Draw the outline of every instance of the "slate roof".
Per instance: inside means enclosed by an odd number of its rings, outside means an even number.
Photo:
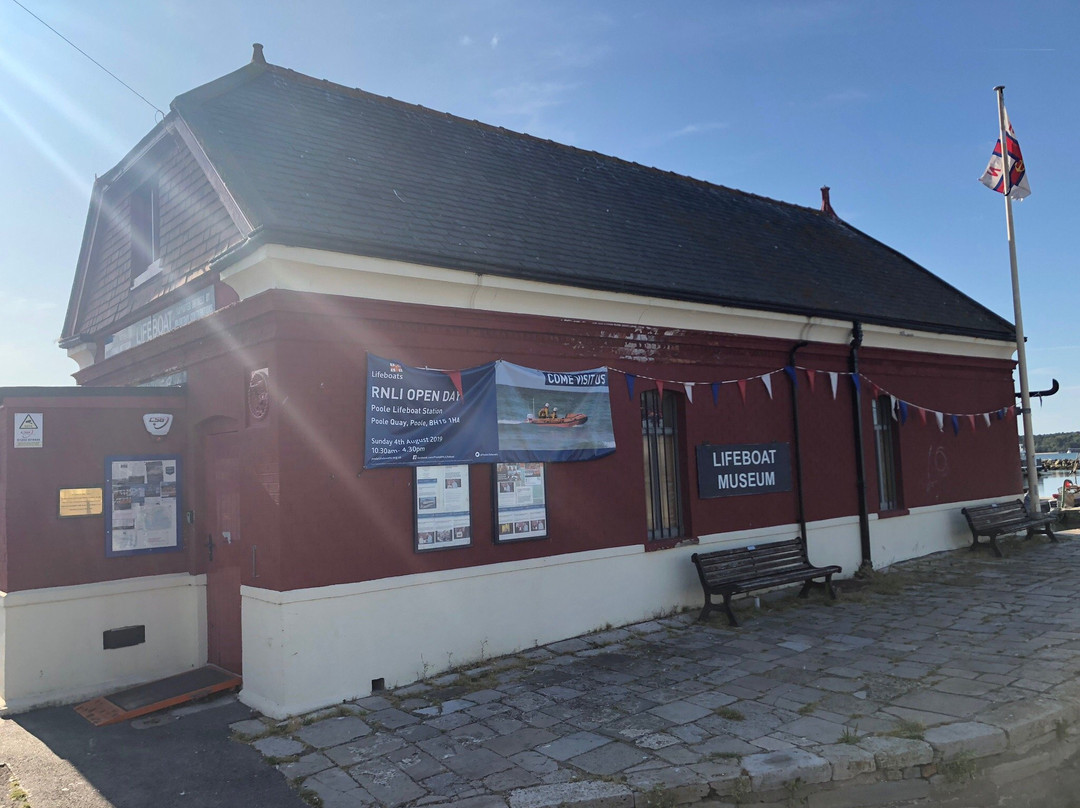
[[[256,231],[215,263],[219,268],[260,243],[278,243],[396,259],[529,280],[745,308],[835,318],[1002,340],[1014,339],[1012,325],[901,254],[827,214],[464,119],[316,79],[268,64],[256,62],[175,99],[171,109],[186,122]]]

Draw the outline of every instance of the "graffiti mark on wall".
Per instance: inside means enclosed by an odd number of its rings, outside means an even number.
[[[928,455],[926,481],[926,492],[931,493],[948,479],[950,472],[948,454],[943,444],[929,446]]]

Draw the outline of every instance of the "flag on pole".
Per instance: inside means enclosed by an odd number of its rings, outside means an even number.
[[[1016,200],[1021,200],[1030,195],[1031,191],[1026,174],[1026,168],[1018,142],[1006,112],[1005,118],[1009,179],[1009,198]],[[988,165],[980,181],[989,188],[1003,194],[1005,181],[1002,158],[1001,142],[999,137]]]

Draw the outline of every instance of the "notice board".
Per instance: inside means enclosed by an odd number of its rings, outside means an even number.
[[[178,551],[182,549],[180,510],[181,488],[181,459],[174,455],[147,455],[143,456],[114,456],[106,458],[105,473],[105,510],[106,556],[111,557],[147,553]]]

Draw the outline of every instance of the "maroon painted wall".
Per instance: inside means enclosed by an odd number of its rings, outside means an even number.
[[[6,506],[0,513],[0,590],[11,591],[80,584],[186,571],[189,567],[188,551],[108,558],[105,554],[105,527],[103,515],[66,518],[58,517],[59,488],[104,487],[107,455],[176,454],[182,457],[184,476],[180,511],[191,508],[188,487],[191,470],[186,462],[187,428],[183,395],[93,396],[68,387],[54,394],[29,397],[2,396],[0,415],[3,424],[0,448],[0,501]],[[12,423],[15,412],[41,412],[44,418],[43,448],[13,448]],[[174,424],[168,436],[158,441],[144,429],[141,415],[151,412],[174,413]],[[190,544],[190,532],[184,527],[183,542]]]
[[[79,373],[80,383],[121,384],[180,366],[189,372],[188,418],[194,466],[199,462],[200,429],[240,431],[244,535],[258,547],[259,573],[243,569],[243,583],[282,591],[647,542],[638,393],[654,386],[647,378],[705,382],[745,378],[783,368],[792,345],[786,341],[415,306],[271,291]],[[491,466],[472,466],[470,476],[474,535],[471,547],[419,554],[413,550],[412,468],[363,470],[366,352],[418,366],[464,368],[499,359],[548,370],[576,370],[604,365],[638,376],[634,399],[629,398],[623,373],[611,373],[611,397],[617,452],[597,461],[548,465],[549,539],[495,546],[492,534]],[[693,447],[700,443],[793,442],[790,380],[775,373],[771,401],[762,382],[750,381],[744,403],[735,384],[724,385],[716,407],[707,387],[696,387],[694,403],[682,402],[686,538],[794,522],[797,516],[795,492],[699,500]],[[1018,456],[1014,421],[955,435],[911,419],[900,431],[905,507],[1016,493]],[[858,513],[851,381],[842,376],[835,401],[826,375],[819,375],[813,392],[800,372],[798,389],[807,520],[815,521]],[[1012,394],[1011,363],[863,349],[863,373],[888,391],[924,407],[967,413],[1008,406]],[[264,422],[252,423],[243,399],[249,373],[260,366],[270,368],[272,408]],[[845,373],[847,347],[812,344],[799,351],[797,365]],[[876,512],[876,471],[869,395],[862,396],[869,508]]]

